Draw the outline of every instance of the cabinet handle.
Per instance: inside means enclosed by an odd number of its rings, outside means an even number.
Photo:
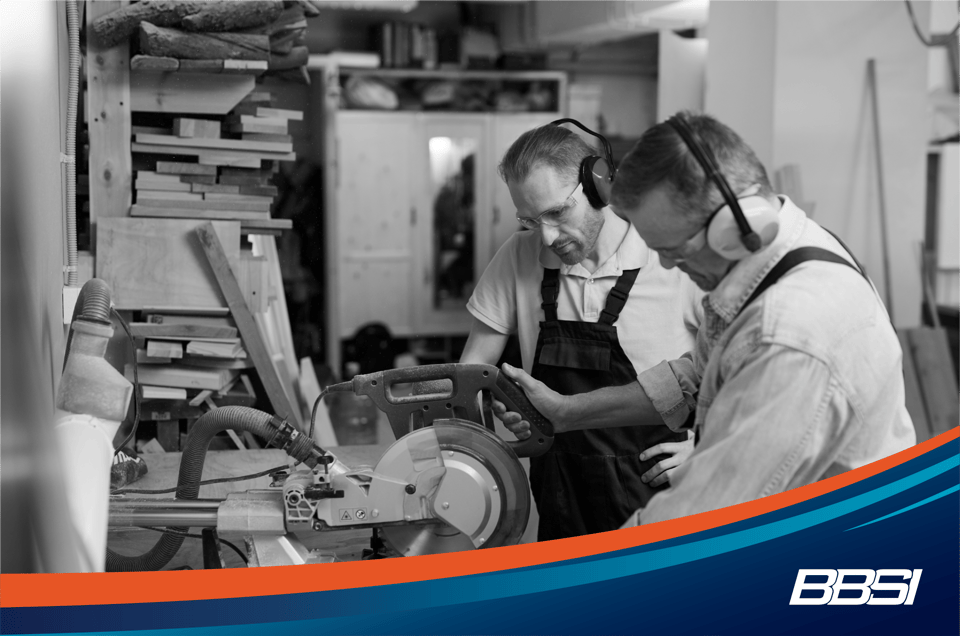
[[[410,222],[412,226],[415,226],[417,221],[417,212],[416,207],[411,206],[410,211]]]
[[[500,221],[500,210],[499,206],[495,205],[493,207],[493,223],[497,225]]]

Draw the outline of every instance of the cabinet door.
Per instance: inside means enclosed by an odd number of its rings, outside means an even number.
[[[473,320],[465,308],[475,285],[488,260],[490,235],[485,231],[490,222],[490,173],[492,169],[487,139],[488,119],[485,115],[441,115],[425,114],[417,147],[421,155],[420,195],[415,230],[417,241],[413,279],[417,298],[415,306],[416,328],[421,334],[467,334]]]
[[[357,112],[344,112],[337,115],[336,209],[331,213],[336,227],[331,229],[336,239],[333,250],[331,279],[337,288],[333,296],[337,304],[330,309],[339,324],[335,328],[340,338],[351,338],[357,328],[369,322],[382,322],[396,335],[409,335],[412,330],[410,278],[411,266],[411,225],[414,212],[414,186],[418,173],[413,157],[416,116],[408,114]]]
[[[516,209],[511,199],[507,186],[500,177],[496,169],[509,147],[522,133],[555,120],[560,115],[548,113],[540,114],[502,114],[493,116],[492,139],[492,157],[494,176],[491,187],[493,200],[491,222],[489,226],[489,248],[487,263],[511,235],[522,229],[516,219]]]

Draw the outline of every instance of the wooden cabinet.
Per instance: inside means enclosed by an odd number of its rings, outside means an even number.
[[[395,337],[414,337],[467,335],[473,320],[464,307],[478,279],[497,250],[519,226],[507,187],[500,178],[496,167],[507,148],[522,132],[561,117],[559,112],[517,113],[393,112],[333,109],[327,113],[326,217],[328,358],[333,368],[339,368],[342,341],[351,338],[359,327],[371,322],[383,322]]]

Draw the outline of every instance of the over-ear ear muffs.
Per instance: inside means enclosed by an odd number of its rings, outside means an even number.
[[[569,118],[554,121],[549,125],[558,125],[566,123],[573,124],[587,133],[601,140],[606,158],[595,155],[585,157],[581,163],[579,173],[580,182],[583,186],[583,191],[590,205],[595,209],[601,209],[609,204],[612,186],[616,171],[612,156],[612,149],[608,141],[601,135],[587,128],[577,121]]]
[[[777,234],[779,226],[779,213],[765,198],[752,193],[738,199],[722,174],[712,154],[707,147],[699,142],[695,133],[681,116],[675,115],[665,122],[677,132],[703,169],[708,179],[714,180],[726,204],[714,213],[707,226],[707,244],[714,252],[728,260],[740,260],[772,243]]]
[[[607,160],[598,156],[588,156],[581,162],[580,171],[580,181],[583,185],[583,190],[591,206],[596,209],[601,209],[609,204],[613,181],[613,171]]]
[[[754,195],[738,199],[736,203],[746,223],[759,238],[760,246],[757,250],[751,250],[745,245],[740,227],[735,217],[735,213],[730,205],[725,205],[714,214],[707,227],[707,243],[714,252],[728,260],[740,260],[772,243],[777,234],[779,226],[778,212],[764,197]]]

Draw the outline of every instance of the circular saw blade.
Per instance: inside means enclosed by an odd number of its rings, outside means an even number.
[[[530,511],[530,494],[526,475],[517,457],[504,441],[484,428],[465,420],[448,419],[435,421],[433,425],[409,434],[417,435],[429,428],[435,433],[448,470],[459,470],[458,466],[471,465],[479,470],[471,471],[474,477],[480,476],[483,480],[484,501],[476,501],[475,506],[486,506],[488,511],[496,511],[499,517],[494,531],[480,547],[484,548],[515,544],[519,542],[526,527]],[[437,524],[398,525],[379,528],[381,537],[388,546],[403,556],[444,553],[470,550],[476,547],[470,537],[451,526],[438,520]]]

